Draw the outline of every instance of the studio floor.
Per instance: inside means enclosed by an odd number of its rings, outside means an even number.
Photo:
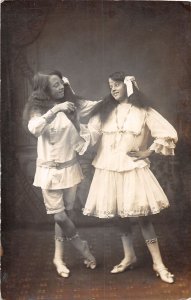
[[[94,270],[87,269],[83,263],[83,259],[72,246],[68,241],[65,245],[65,260],[71,271],[70,277],[65,279],[58,276],[52,263],[52,259],[54,250],[54,242],[53,231],[49,229],[23,229],[11,230],[3,233],[3,243],[4,253],[2,259],[2,299],[7,300],[122,300],[180,300],[191,299],[191,248],[190,227],[185,219],[183,222],[159,223],[155,224],[163,258],[170,271],[174,273],[177,281],[173,284],[166,284],[156,277],[152,269],[151,258],[145,245],[137,223],[133,221],[133,239],[138,261],[134,269],[126,271],[120,274],[110,274],[110,271],[115,264],[119,263],[123,255],[120,237],[115,227],[111,224],[106,223],[99,226],[80,227],[79,231],[82,238],[88,241],[97,260],[97,268]]]

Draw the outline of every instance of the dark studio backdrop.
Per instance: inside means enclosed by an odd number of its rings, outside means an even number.
[[[68,77],[74,90],[80,95],[87,99],[97,100],[101,98],[108,93],[107,79],[109,74],[115,71],[123,70],[136,77],[139,87],[152,101],[157,110],[173,124],[178,131],[179,139],[176,151],[176,156],[172,158],[156,158],[153,164],[153,169],[171,202],[170,218],[184,218],[189,214],[191,205],[190,193],[191,169],[189,164],[191,143],[190,135],[191,127],[191,89],[190,85],[191,75],[191,40],[190,31],[191,27],[190,8],[190,2],[108,1],[5,1],[2,6],[2,155],[2,217],[4,229],[8,229],[15,226],[43,225],[47,220],[40,191],[32,186],[32,182],[35,170],[36,148],[36,139],[26,133],[22,126],[22,111],[31,91],[33,74],[38,71],[47,72],[57,69],[62,71],[64,76]],[[90,165],[93,153],[89,153],[81,159],[86,178],[79,188],[75,209],[79,210],[85,201],[93,170]],[[82,217],[78,222],[83,224],[90,221]]]

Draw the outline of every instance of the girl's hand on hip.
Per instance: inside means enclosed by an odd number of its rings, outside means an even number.
[[[154,152],[152,150],[146,149],[148,150],[140,151],[132,151],[127,153],[128,156],[132,157],[136,157],[137,158],[133,160],[136,161],[147,158]]]

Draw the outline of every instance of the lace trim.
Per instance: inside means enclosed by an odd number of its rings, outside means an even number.
[[[119,216],[123,218],[126,217],[133,217],[146,216],[148,215],[160,213],[160,211],[170,206],[168,205],[170,204],[161,204],[159,209],[151,208],[145,208],[137,210],[133,210],[131,211],[125,210],[116,212],[106,211],[97,210],[93,212],[89,209],[83,209],[83,214],[89,216],[93,216],[101,218],[112,218],[116,216]]]
[[[71,241],[76,239],[79,238],[79,234],[77,232],[74,236],[70,237],[66,237],[67,242],[68,241]]]
[[[55,240],[61,242],[63,242],[67,239],[64,237],[56,237],[55,235]]]
[[[153,244],[157,242],[157,238],[151,238],[153,239],[149,239],[145,240],[146,244],[147,244],[150,245],[148,244]]]
[[[165,146],[169,148],[175,148],[176,145],[175,144],[173,139],[169,137],[165,137],[167,138],[157,138],[154,140],[154,144],[159,144]]]
[[[60,241],[58,242],[70,241],[75,240],[73,239],[79,238],[79,234],[77,232],[74,236],[68,237],[67,236],[61,237],[56,237],[55,235],[55,240]]]

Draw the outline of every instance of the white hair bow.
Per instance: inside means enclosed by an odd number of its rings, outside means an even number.
[[[62,82],[63,80],[64,84],[68,84],[69,85],[70,84],[68,78],[66,77],[62,77]]]
[[[127,95],[128,97],[133,94],[133,82],[134,84],[135,85],[137,89],[139,89],[137,84],[135,80],[135,77],[133,76],[126,76],[124,80],[124,82],[127,88]]]
[[[64,84],[68,84],[69,85],[71,90],[74,95],[75,93],[72,88],[70,84],[69,79],[66,77],[62,77],[62,82],[63,80]]]

